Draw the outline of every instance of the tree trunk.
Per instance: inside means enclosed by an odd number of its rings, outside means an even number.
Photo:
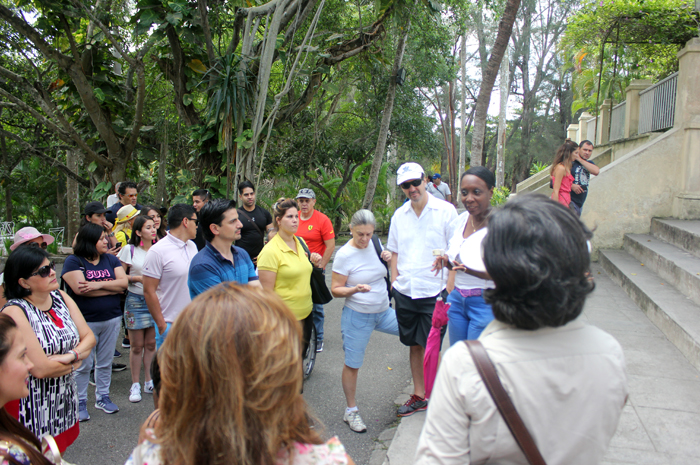
[[[66,195],[65,185],[60,181],[56,183],[57,207],[58,224],[55,224],[54,227],[61,225],[66,228],[68,219],[66,213],[66,209],[65,205]],[[64,232],[64,242],[66,236]]]
[[[396,55],[384,109],[377,143],[371,168],[362,208],[371,209],[381,167],[386,149],[386,144],[395,97],[396,87],[396,75],[401,66],[402,60],[406,45],[406,41],[410,28],[410,19],[409,19],[398,42]]]
[[[460,60],[461,66],[461,91],[460,114],[460,136],[459,159],[459,164],[458,175],[461,176],[465,169],[466,145],[466,61],[466,40],[467,32],[465,31],[461,38]],[[452,189],[458,194],[454,196],[455,201],[460,197],[458,186],[453,186]]]
[[[504,164],[506,137],[506,113],[508,97],[509,63],[509,58],[507,52],[501,65],[500,78],[500,107],[499,122],[497,138],[496,187],[499,188],[503,187],[504,181]]]
[[[492,49],[477,99],[474,126],[474,130],[472,138],[471,165],[476,166],[482,165],[484,139],[487,115],[491,94],[502,59],[508,45],[516,15],[521,2],[520,0],[508,0],[506,4],[504,12],[499,25],[496,40]]]
[[[166,130],[165,137],[165,141],[161,142],[161,146],[159,162],[156,196],[155,200],[157,206],[164,206],[167,204],[166,173],[168,146],[167,129]],[[167,127],[167,120],[166,122],[166,127]]]
[[[66,242],[74,237],[78,230],[80,222],[80,213],[81,211],[79,197],[79,187],[77,182],[70,177],[67,177],[66,186],[66,196],[67,200],[66,215],[67,219],[66,230],[64,236]],[[78,173],[78,154],[72,150],[66,151],[66,164],[69,169],[74,172]]]

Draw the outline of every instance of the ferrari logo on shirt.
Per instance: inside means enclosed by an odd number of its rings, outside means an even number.
[[[308,225],[308,229],[310,232],[313,228],[313,225]]]

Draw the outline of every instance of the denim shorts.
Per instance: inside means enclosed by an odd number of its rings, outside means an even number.
[[[125,309],[125,316],[126,328],[130,330],[138,330],[150,328],[155,326],[155,323],[146,305],[145,296],[129,292],[126,298]]]
[[[342,312],[341,323],[341,331],[343,339],[343,347],[345,354],[345,365],[351,368],[358,369],[362,366],[366,348],[369,342],[371,334],[374,330],[398,336],[399,332],[395,310],[390,307],[385,311],[377,313],[363,313],[344,307]]]

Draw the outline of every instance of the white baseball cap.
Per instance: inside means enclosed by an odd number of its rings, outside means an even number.
[[[412,162],[408,162],[403,164],[398,168],[397,173],[397,185],[401,185],[403,183],[407,181],[418,179],[423,179],[424,175],[424,172],[422,168],[418,163]]]

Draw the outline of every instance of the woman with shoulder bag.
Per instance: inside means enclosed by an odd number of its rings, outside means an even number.
[[[381,262],[391,260],[391,252],[382,250],[380,258],[372,243],[375,227],[375,217],[370,210],[360,210],[352,216],[350,223],[352,239],[337,251],[334,259],[331,289],[334,297],[345,297],[341,320],[341,330],[345,355],[342,377],[343,390],[346,398],[347,406],[343,419],[353,431],[360,433],[367,431],[366,426],[359,413],[355,397],[359,369],[363,363],[365,351],[374,330],[398,336],[399,332],[395,311],[391,307],[386,285],[387,267]]]
[[[616,430],[628,393],[623,350],[611,335],[580,318],[586,298],[595,288],[590,272],[590,254],[587,242],[592,234],[573,212],[539,194],[521,194],[492,213],[483,246],[484,264],[496,287],[485,291],[485,301],[491,304],[495,320],[487,326],[477,341],[455,344],[446,351],[440,366],[416,454],[416,465],[506,464],[588,465],[600,463]]]
[[[122,249],[118,257],[126,270],[129,284],[125,305],[125,318],[130,344],[130,365],[132,381],[129,398],[130,402],[139,402],[141,398],[140,373],[143,364],[145,380],[143,391],[149,394],[153,393],[153,382],[150,376],[150,365],[156,350],[155,329],[155,323],[148,309],[143,292],[142,275],[142,269],[146,258],[146,254],[156,238],[157,231],[154,220],[148,216],[140,216],[135,219],[131,238],[127,246]]]
[[[73,373],[89,355],[95,344],[95,338],[74,301],[59,288],[54,265],[46,251],[37,247],[20,247],[11,254],[6,265],[5,278],[5,294],[9,301],[1,311],[13,319],[27,347],[27,355],[33,366],[30,370],[29,383],[30,396],[6,405],[6,409],[37,437],[53,435],[62,453],[79,435],[77,388]]]
[[[96,339],[95,348],[76,372],[76,379],[78,387],[80,421],[86,421],[90,419],[87,407],[89,373],[95,361],[96,402],[94,407],[110,414],[116,413],[120,409],[109,398],[114,350],[122,316],[120,296],[128,288],[128,281],[121,263],[115,256],[108,254],[108,244],[103,227],[93,224],[88,224],[81,228],[76,239],[74,254],[68,257],[63,265],[62,276],[72,292],[74,299]]]
[[[264,289],[271,290],[278,294],[291,310],[303,328],[304,341],[302,349],[302,354],[306,353],[313,323],[312,308],[312,294],[310,282],[312,270],[312,261],[316,267],[320,263],[322,256],[317,253],[313,253],[308,257],[302,244],[303,239],[295,236],[299,225],[298,203],[292,199],[281,199],[274,205],[274,220],[277,226],[278,232],[265,246],[258,257],[258,269],[260,282]]]

